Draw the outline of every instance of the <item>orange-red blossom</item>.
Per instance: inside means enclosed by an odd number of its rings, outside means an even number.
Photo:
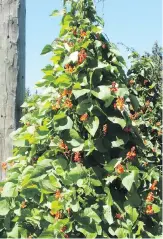
[[[80,163],[81,161],[81,156],[80,152],[75,152],[74,157],[74,162],[76,162]]]
[[[1,165],[2,169],[5,170],[7,169],[7,163],[5,162],[4,161]]]
[[[150,186],[150,190],[154,191],[155,190],[158,188],[156,186],[158,182],[157,180],[154,180],[153,184]]]
[[[116,82],[112,82],[112,87],[110,89],[111,92],[117,92],[118,90],[117,86],[116,88],[117,83]]]
[[[81,30],[80,33],[81,38],[82,37],[86,37],[87,35],[87,33],[85,31]]]
[[[121,111],[125,110],[124,109],[124,104],[125,102],[123,97],[118,97],[115,104],[114,103],[114,108],[117,108]]]
[[[56,211],[55,218],[55,219],[59,220],[57,219],[62,219],[63,218],[63,214],[59,211],[57,213]]]
[[[69,73],[73,73],[74,72],[76,68],[75,67],[70,65],[71,64],[66,64],[65,67],[65,71]]]
[[[136,156],[135,147],[133,146],[130,151],[126,154],[126,158],[128,159],[132,159],[131,160],[135,158]]]
[[[124,167],[120,164],[118,164],[115,168],[116,172],[120,174],[124,173]]]
[[[78,54],[78,64],[79,64],[83,63],[87,56],[86,52],[83,48]]]
[[[145,211],[147,215],[151,215],[155,212],[154,211],[152,207],[152,205],[147,205],[146,207],[146,211]]]
[[[64,140],[62,140],[59,145],[59,148],[62,149],[63,149],[67,151],[68,150],[68,146],[62,141]]]
[[[73,106],[72,101],[71,100],[67,98],[64,104],[65,107],[68,108],[72,108]]]
[[[60,190],[57,190],[55,194],[55,198],[58,199],[62,198],[62,194],[61,194]]]
[[[146,200],[148,202],[153,202],[154,200],[154,194],[151,192],[149,192],[147,197]]]
[[[26,202],[24,200],[21,204],[21,208],[24,209],[26,206],[27,208]]]
[[[85,121],[88,119],[88,114],[86,113],[84,114],[80,117],[80,121],[84,122]]]
[[[108,125],[106,124],[103,125],[103,129],[102,132],[103,130],[103,135],[106,136],[108,129]]]
[[[70,96],[72,94],[72,90],[64,89],[62,93],[61,92],[61,97],[68,96]]]
[[[118,219],[122,220],[123,218],[123,217],[120,213],[116,213],[115,218]]]

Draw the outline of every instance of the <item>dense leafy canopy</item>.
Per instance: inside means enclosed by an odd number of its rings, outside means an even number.
[[[161,122],[160,104],[159,99],[160,93],[157,87],[157,80],[153,81],[152,73],[154,66],[150,57],[141,58],[132,53],[132,65],[126,76],[124,69],[125,62],[119,53],[115,45],[107,41],[102,32],[102,19],[97,16],[92,0],[65,1],[63,11],[53,11],[52,16],[63,14],[59,38],[43,49],[42,55],[52,51],[51,65],[47,65],[43,70],[44,78],[35,85],[44,88],[43,94],[28,99],[23,105],[24,115],[21,119],[22,127],[12,134],[14,146],[14,155],[2,168],[8,167],[6,180],[1,183],[0,210],[0,236],[6,238],[98,238],[108,237],[113,238],[143,238],[159,236],[161,231],[160,167],[161,152],[160,145],[160,126],[157,121]]]

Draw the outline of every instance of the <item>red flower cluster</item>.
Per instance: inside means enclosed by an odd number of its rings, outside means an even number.
[[[125,102],[123,97],[118,97],[115,104],[114,103],[114,108],[117,108],[121,111],[125,110],[124,109],[124,104]]]
[[[80,36],[83,38],[87,36],[87,33],[85,31],[81,30],[80,32]]]
[[[55,215],[55,219],[58,219],[56,220],[61,219],[63,218],[63,216],[62,212],[58,211]]]
[[[1,166],[3,170],[6,170],[7,168],[7,164],[8,163],[5,162],[1,163]]]
[[[20,207],[23,209],[26,207],[27,207],[26,202],[24,201],[22,202]]]
[[[62,140],[59,145],[59,148],[64,150],[67,151],[68,151],[68,146],[62,141],[64,140]]]
[[[86,58],[87,56],[87,54],[85,50],[83,48],[78,54],[78,64],[82,64]]]
[[[149,192],[147,197],[146,200],[148,202],[153,202],[154,200],[154,194],[151,192]]]
[[[65,232],[67,229],[67,227],[65,226],[63,226],[60,231],[63,232]]]
[[[146,207],[146,211],[145,211],[147,215],[151,215],[155,212],[154,211],[152,207],[152,205],[147,205]]]
[[[123,219],[123,217],[120,213],[116,213],[115,218],[121,220]]]
[[[69,73],[73,73],[76,69],[76,67],[69,64],[66,64],[65,67],[65,71]]]
[[[135,147],[133,146],[130,151],[126,154],[126,158],[129,159],[133,160],[136,156]]]
[[[158,188],[156,186],[158,182],[157,180],[154,180],[153,184],[150,186],[150,190],[154,191],[155,190]]]
[[[118,90],[119,89],[115,86],[117,85],[116,82],[112,82],[112,87],[110,89],[111,92],[117,92]]]
[[[120,174],[124,173],[124,167],[120,164],[118,164],[115,168],[116,172]]]
[[[126,126],[123,130],[128,133],[129,132],[131,132],[131,128],[127,127]]]
[[[102,132],[103,130],[103,135],[106,136],[108,129],[108,125],[106,124],[103,125],[103,129]]]
[[[61,199],[62,198],[62,194],[61,194],[60,190],[57,190],[55,194],[55,198],[57,199]]]
[[[81,156],[80,152],[75,152],[74,157],[74,162],[80,163],[81,161]]]
[[[84,122],[85,121],[88,119],[88,114],[86,113],[84,114],[80,117],[80,121]]]
[[[72,94],[72,90],[66,89],[65,88],[61,94],[60,93],[61,97],[67,96],[71,96]]]
[[[68,108],[72,108],[73,106],[72,102],[68,97],[64,103],[64,107]]]

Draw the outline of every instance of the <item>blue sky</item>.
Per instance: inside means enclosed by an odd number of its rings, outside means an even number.
[[[108,36],[111,42],[117,43],[121,42],[126,45],[135,49],[141,54],[145,51],[151,51],[153,43],[157,40],[160,45],[162,44],[162,0],[105,0],[104,7],[102,3],[97,4],[97,8],[98,14],[104,18],[105,24],[104,31]],[[58,36],[60,19],[56,17],[48,17],[53,10],[62,8],[62,0],[26,0],[27,15],[26,26],[27,27],[26,34],[26,85],[34,92],[34,84],[42,78],[42,74],[41,69],[46,65],[50,63],[50,55],[45,56],[41,56],[40,53],[43,48],[46,44],[49,44]],[[126,59],[127,57],[127,53],[123,47],[119,45],[122,56]]]

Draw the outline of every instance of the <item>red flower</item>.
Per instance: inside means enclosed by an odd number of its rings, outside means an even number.
[[[118,164],[115,168],[116,172],[120,174],[124,173],[124,167],[120,164]]]
[[[80,152],[75,152],[74,157],[74,162],[76,162],[80,163],[81,161],[81,156]]]
[[[65,67],[65,71],[69,73],[72,73],[77,69],[69,64],[66,64]]]
[[[118,91],[118,88],[116,87],[117,83],[116,82],[112,82],[112,88],[110,88],[111,93],[112,92],[114,92]]]
[[[68,234],[64,234],[65,239],[66,238],[69,238]]]
[[[80,121],[84,122],[85,121],[88,119],[88,114],[86,113],[84,114],[80,117]]]
[[[68,108],[72,108],[73,106],[72,101],[71,100],[67,98],[64,104],[65,107]]]
[[[154,180],[153,184],[150,186],[150,190],[154,191],[155,190],[157,189],[156,186],[158,182],[157,180]]]
[[[131,132],[131,128],[127,127],[126,128],[125,126],[124,131],[128,133],[129,132]]]
[[[78,54],[78,64],[82,64],[86,58],[87,56],[87,55],[84,49],[82,49]]]
[[[102,132],[103,130],[103,135],[106,136],[108,129],[108,125],[106,124],[103,125],[103,129]]]
[[[55,194],[55,198],[58,199],[62,198],[62,196],[60,190],[57,190]]]
[[[131,149],[131,151],[130,151],[126,154],[126,158],[129,159],[133,160],[136,156],[135,148],[134,145]]]
[[[61,97],[68,96],[72,94],[72,90],[64,89],[65,90],[61,93]]]
[[[80,36],[83,37],[87,36],[87,33],[85,31],[81,30],[80,32]]]
[[[5,162],[1,163],[1,166],[3,170],[6,170],[7,168],[7,164],[8,163]]]
[[[115,218],[118,219],[122,220],[123,218],[123,217],[120,213],[116,213]]]
[[[62,213],[59,211],[55,214],[55,219],[58,219],[56,220],[61,219],[63,218],[63,217]]]
[[[64,140],[62,140],[59,145],[59,148],[64,150],[67,151],[68,151],[68,146],[62,141]]]
[[[26,207],[27,207],[26,202],[24,201],[22,202],[20,207],[23,209]]]
[[[60,231],[63,232],[65,232],[67,229],[67,227],[65,226],[63,226]]]
[[[148,192],[148,195],[146,199],[147,202],[153,202],[154,200],[154,195],[151,191],[149,194]]]
[[[125,110],[124,109],[124,98],[122,97],[118,97],[118,100],[117,98],[115,105],[114,103],[114,107],[119,109],[121,111]]]
[[[152,207],[152,205],[147,205],[146,208],[146,213],[147,215],[151,215],[155,212],[154,211]]]

